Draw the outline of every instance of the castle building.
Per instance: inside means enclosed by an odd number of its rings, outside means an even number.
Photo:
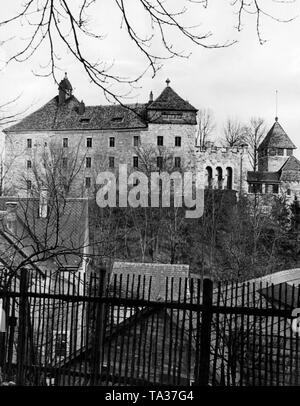
[[[161,169],[165,158],[170,161],[174,169],[185,168],[195,168],[202,173],[207,188],[228,189],[247,191],[247,173],[249,169],[244,148],[216,148],[212,147],[201,150],[195,144],[197,129],[197,109],[176,93],[170,85],[170,80],[166,80],[166,86],[158,97],[154,98],[151,91],[148,102],[141,104],[87,106],[73,95],[73,88],[66,74],[58,88],[58,94],[38,110],[30,114],[18,123],[4,130],[5,136],[5,163],[7,170],[4,188],[7,195],[27,195],[38,183],[39,189],[42,183],[41,178],[50,162],[55,177],[63,177],[69,196],[82,197],[92,192],[99,172],[104,170],[117,171],[119,164],[127,164],[129,171],[141,169],[148,157],[146,151],[151,151],[151,157],[155,164],[156,169]]]
[[[300,161],[292,155],[296,147],[290,139],[278,121],[276,116],[275,122],[258,148],[258,171],[249,171],[247,177],[249,187],[248,190],[249,193],[254,193],[274,195],[279,194],[285,194],[289,197],[300,194]]]

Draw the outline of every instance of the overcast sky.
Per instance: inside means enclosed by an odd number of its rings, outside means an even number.
[[[187,48],[193,54],[187,59],[174,59],[165,61],[162,68],[153,79],[150,72],[145,75],[139,83],[140,88],[133,92],[131,102],[146,102],[151,89],[156,98],[166,85],[165,80],[170,77],[172,89],[197,108],[209,108],[213,110],[217,124],[215,137],[221,136],[224,121],[230,116],[245,122],[252,116],[259,116],[265,119],[269,128],[273,123],[275,115],[275,90],[279,92],[278,114],[279,121],[295,144],[300,148],[300,17],[289,23],[279,23],[266,18],[262,22],[262,35],[268,41],[261,46],[256,35],[254,18],[250,16],[245,18],[242,33],[237,33],[235,29],[236,18],[230,5],[232,1],[220,0],[210,4],[208,10],[194,8],[189,18],[193,24],[198,21],[203,23],[203,31],[209,29],[214,33],[213,42],[238,39],[238,43],[228,48],[220,49],[206,49],[187,44],[175,36],[171,38],[175,46]],[[120,25],[120,18],[113,0],[100,0],[94,12],[92,22],[106,37],[96,49],[93,44],[86,42],[85,47],[93,55],[98,53],[101,58],[109,62],[114,61],[114,69],[125,76],[134,76],[142,70],[145,62],[128,39]],[[30,111],[39,108],[57,93],[57,86],[51,77],[46,78],[34,76],[32,70],[39,72],[39,66],[47,61],[47,47],[32,59],[23,63],[11,63],[0,71],[1,103],[21,94],[16,110],[31,106]],[[99,88],[89,82],[80,66],[74,62],[62,48],[60,54],[61,79],[66,71],[74,89],[75,96],[89,105],[107,103]],[[300,5],[297,1],[290,5],[276,4],[268,9],[277,16],[290,17],[300,15]],[[14,28],[14,39],[1,47],[0,60],[13,53],[21,39],[26,34],[21,26]],[[136,5],[136,0],[130,2],[134,17],[141,27],[147,23],[143,19],[143,12]],[[22,1],[17,0],[4,11],[10,16]],[[2,29],[0,41],[11,37],[11,29]],[[300,157],[300,151],[296,155]]]

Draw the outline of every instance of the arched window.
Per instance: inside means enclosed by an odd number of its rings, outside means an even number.
[[[206,175],[207,179],[206,183],[206,187],[210,189],[211,187],[212,189],[212,168],[209,166],[207,166],[206,169]]]
[[[223,187],[223,176],[222,169],[221,167],[217,167],[216,169],[217,175],[216,173],[217,181],[218,189],[222,189]]]
[[[232,189],[232,182],[233,178],[232,174],[233,172],[231,167],[227,167],[226,169],[227,179],[227,183],[226,188],[230,190]]]

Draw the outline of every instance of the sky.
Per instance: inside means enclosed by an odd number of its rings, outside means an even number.
[[[237,17],[231,4],[233,0],[209,1],[205,10],[202,5],[176,0],[176,6],[185,3],[189,8],[184,20],[189,24],[201,23],[200,30],[204,32],[210,30],[213,34],[209,41],[220,43],[235,40],[239,41],[230,47],[215,49],[208,49],[194,45],[173,32],[169,32],[168,37],[175,47],[191,52],[190,58],[175,58],[163,61],[163,66],[153,79],[150,71],[144,75],[126,102],[147,102],[150,90],[156,98],[166,85],[165,80],[169,78],[171,87],[182,97],[198,109],[208,108],[213,111],[216,122],[214,137],[219,139],[222,135],[224,123],[229,116],[245,123],[252,117],[263,117],[268,129],[273,124],[276,113],[275,93],[278,89],[278,113],[279,121],[289,136],[299,149],[295,154],[300,157],[300,0],[287,4],[275,3],[270,0],[263,0],[264,7],[273,15],[283,18],[296,17],[288,23],[280,23],[266,17],[261,20],[261,34],[266,41],[262,46],[257,39],[255,16],[247,15],[243,21],[243,28],[241,32],[236,31]],[[41,67],[47,64],[50,47],[44,46],[31,59],[21,63],[11,62],[6,66],[3,61],[17,51],[23,39],[31,35],[28,26],[17,23],[13,27],[1,26],[0,31],[0,104],[19,96],[18,101],[9,109],[12,113],[26,110],[26,114],[39,108],[57,94],[57,86],[52,77],[37,77],[34,73],[45,73]],[[83,38],[82,43],[87,55],[114,64],[111,72],[133,78],[145,68],[145,60],[137,51],[132,41],[128,39],[114,0],[97,0],[91,11],[90,20],[90,27],[105,35],[105,39],[97,43]],[[79,63],[74,61],[66,50],[57,43],[57,51],[60,57],[57,79],[62,79],[66,70],[73,87],[75,96],[87,105],[106,104],[107,102],[101,90],[89,81]],[[148,22],[138,0],[130,0],[128,14],[140,34],[147,33]],[[13,15],[23,2],[16,0],[7,4],[3,18]],[[161,52],[159,41],[154,38],[153,45],[154,52]],[[71,5],[76,6],[79,0],[73,0]],[[2,43],[9,37],[10,41]]]

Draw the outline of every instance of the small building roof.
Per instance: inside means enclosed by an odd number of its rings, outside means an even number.
[[[294,156],[290,156],[280,170],[280,180],[283,181],[292,182],[296,181],[299,182],[300,180],[300,161],[296,158]]]
[[[82,260],[84,248],[86,244],[86,232],[88,212],[88,199],[84,198],[71,198],[65,199],[57,205],[52,205],[49,201],[49,212],[47,218],[43,218],[39,217],[39,199],[33,198],[24,198],[0,197],[0,210],[4,211],[6,207],[6,202],[17,202],[18,204],[16,213],[17,217],[17,233],[15,237],[18,246],[23,250],[25,255],[42,252],[44,248],[48,254],[49,258],[53,258],[59,266],[63,267],[67,266],[77,268],[80,266]],[[5,238],[5,233],[1,233]]]
[[[261,150],[267,148],[281,148],[296,149],[296,147],[277,120],[276,120],[264,139],[259,146],[258,150]]]
[[[181,280],[181,290],[179,288],[180,278],[184,279],[189,277],[189,265],[179,264],[138,263],[123,262],[115,262],[112,271],[110,279],[110,286],[113,286],[115,277],[118,288],[120,283],[120,276],[122,273],[122,286],[126,287],[127,281],[130,290],[128,297],[132,296],[148,299],[155,301],[162,300],[170,300],[172,287],[173,285],[173,300],[178,300],[179,291],[184,292],[184,284]],[[140,276],[140,291],[139,288],[139,274]],[[180,300],[184,300],[182,296]],[[168,279],[168,286],[167,283],[167,277]]]
[[[279,183],[280,181],[280,173],[278,172],[258,172],[248,171],[247,176],[247,181],[251,183],[263,183],[261,182],[268,183]]]

